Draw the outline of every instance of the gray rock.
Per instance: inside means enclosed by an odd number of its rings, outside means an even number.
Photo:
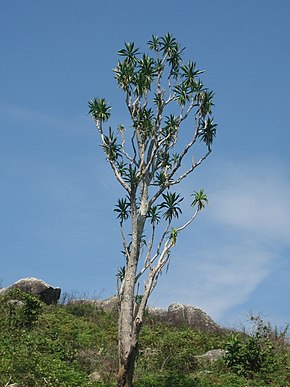
[[[87,304],[95,306],[97,309],[101,309],[108,312],[117,311],[118,309],[118,297],[114,296],[104,300],[98,300],[80,299],[76,299],[69,302],[69,304],[79,304],[77,305]]]
[[[97,382],[101,380],[101,376],[99,372],[97,371],[94,372],[89,375],[89,377],[90,381],[94,383],[95,382]]]
[[[213,362],[218,360],[224,356],[225,354],[225,350],[219,349],[212,349],[214,350],[209,350],[209,351],[202,355],[198,355],[194,357],[196,358],[206,360],[210,362]]]
[[[113,311],[117,311],[118,309],[118,297],[116,296],[114,296],[107,299],[100,301],[99,302],[99,307],[105,311],[111,312]]]
[[[205,312],[198,308],[192,306],[175,303],[168,306],[168,312],[167,317],[169,322],[174,325],[183,325],[187,326],[203,331],[220,331],[221,327],[212,320],[210,316],[208,316]]]
[[[21,279],[8,287],[0,289],[0,295],[5,295],[9,291],[16,288],[20,290],[31,294],[39,298],[40,300],[49,305],[51,304],[55,304],[58,302],[61,292],[61,288],[54,287],[39,279],[31,277]]]
[[[154,308],[148,307],[148,315],[154,319],[156,319],[158,321],[163,322],[167,321],[167,317],[168,313],[167,311],[161,308]]]
[[[161,308],[157,308],[147,307],[148,317],[154,319],[155,321],[166,322],[173,325],[184,325],[201,331],[210,332],[219,332],[224,330],[210,318],[205,312],[198,308],[192,306],[175,303],[169,306],[167,311]],[[115,296],[104,300],[96,300],[78,299],[70,301],[69,304],[89,304],[94,305],[97,309],[101,309],[108,312],[118,311],[118,298]]]

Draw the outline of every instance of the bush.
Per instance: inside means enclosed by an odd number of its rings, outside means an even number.
[[[166,373],[160,374],[155,374],[157,373],[145,375],[137,381],[134,385],[137,387],[196,387],[200,385],[196,379],[192,376],[178,373],[178,372],[171,371]]]
[[[16,327],[20,328],[22,327],[31,328],[38,320],[43,308],[42,302],[36,297],[28,293],[26,293],[18,289],[12,289],[3,297],[2,297],[0,302],[3,316],[4,317],[3,322],[7,324],[11,327]]]
[[[279,361],[275,348],[277,344],[273,338],[273,332],[270,326],[265,324],[261,317],[257,317],[251,317],[251,321],[253,324],[253,331],[249,336],[245,335],[243,338],[241,334],[232,334],[227,342],[225,346],[226,354],[224,359],[228,367],[234,371],[237,374],[252,378],[259,373],[262,377],[272,373],[277,369]]]
[[[60,387],[114,386],[118,363],[117,315],[96,309],[93,305],[44,305],[32,296],[13,291],[10,295],[0,298],[0,386],[5,385],[9,381],[27,387],[43,386]],[[218,332],[206,333],[183,327],[174,327],[167,324],[153,321],[144,325],[140,339],[140,352],[137,360],[134,386],[139,387],[243,387],[247,385],[252,387],[273,386],[290,386],[290,369],[289,346],[286,336],[286,329],[282,333],[272,329],[257,318],[253,319],[254,329],[251,335],[239,334],[231,335],[226,332]],[[212,349],[226,347],[228,351],[226,361],[206,362],[196,361],[196,355],[201,355]],[[95,371],[101,376],[101,381],[91,382],[89,375]]]

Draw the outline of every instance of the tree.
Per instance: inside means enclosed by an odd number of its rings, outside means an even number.
[[[181,203],[183,199],[180,193],[174,192],[174,188],[191,174],[210,154],[217,127],[212,117],[212,110],[214,93],[205,88],[199,76],[204,72],[196,69],[196,63],[190,61],[185,64],[182,58],[184,50],[170,33],[162,37],[153,36],[148,43],[149,54],[140,52],[134,43],[126,43],[124,48],[118,52],[120,58],[114,71],[118,86],[124,91],[126,104],[132,125],[129,129],[119,124],[116,134],[111,128],[104,130],[104,123],[110,118],[111,106],[102,98],[95,98],[89,101],[89,112],[96,125],[107,160],[113,171],[116,179],[125,191],[124,197],[119,199],[114,210],[119,221],[125,259],[125,264],[117,272],[117,287],[119,303],[119,359],[118,386],[132,386],[135,361],[138,351],[138,340],[148,300],[163,270],[169,263],[171,251],[177,241],[178,234],[191,223],[208,202],[207,196],[203,190],[193,192],[192,215],[179,227],[175,226],[176,219],[182,214]],[[194,148],[202,155],[196,161],[188,159]],[[184,146],[180,145],[179,137],[184,139],[186,135],[190,136]],[[140,277],[143,277],[142,294],[140,294]],[[189,125],[185,128],[186,119]]]

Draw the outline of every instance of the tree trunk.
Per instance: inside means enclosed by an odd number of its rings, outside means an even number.
[[[117,387],[131,387],[133,382],[134,370],[136,357],[138,353],[138,347],[136,346],[131,348],[130,352],[126,358],[124,358],[120,359],[120,363],[119,368],[117,379]]]
[[[117,380],[117,387],[122,386],[131,387],[133,379],[134,369],[136,357],[138,353],[138,342],[140,329],[139,324],[137,327],[134,320],[135,292],[135,284],[137,263],[137,259],[133,259],[128,264],[120,297],[118,329],[119,359],[119,370]],[[138,255],[139,253],[139,249],[137,249]]]
[[[147,212],[148,203],[147,199],[148,191],[148,185],[144,184],[141,197],[141,207],[139,211],[139,215],[137,214],[136,197],[136,192],[131,192],[131,209],[132,231],[132,238],[131,251],[128,260],[119,301],[118,343],[119,345],[119,370],[117,380],[117,386],[120,387],[122,386],[131,387],[133,379],[136,356],[138,355],[138,342],[141,325],[141,321],[135,322],[135,296],[136,274],[140,253],[140,248]]]
[[[131,335],[128,339],[128,337],[119,336],[119,369],[117,379],[117,387],[131,387],[133,382],[134,371],[136,358],[139,352],[139,338],[140,330],[142,325],[142,321],[138,316],[132,319],[131,331]],[[124,345],[128,345],[127,350],[123,350],[125,349]],[[118,332],[124,332],[122,330]]]
[[[133,314],[134,312],[134,288],[135,290],[134,282],[129,272],[133,270],[133,267],[128,267],[125,275],[121,298],[120,302],[119,313],[119,330],[118,334],[119,354],[119,369],[117,381],[117,386],[131,386],[133,377],[134,369],[134,362],[137,355],[133,356],[132,339]]]

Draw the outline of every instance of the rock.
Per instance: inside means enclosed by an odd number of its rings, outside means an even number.
[[[149,317],[152,317],[161,322],[169,322],[176,325],[181,324],[195,328],[203,330],[216,330],[222,328],[217,324],[204,312],[200,309],[192,306],[180,304],[171,304],[167,310],[161,308],[151,307],[147,308]],[[118,299],[115,295],[109,298],[104,300],[77,299],[71,300],[68,304],[88,304],[93,305],[97,308],[102,309],[109,312],[118,310]]]
[[[140,350],[140,353],[146,358],[152,358],[150,357],[154,356],[158,354],[158,349],[149,347],[147,347],[143,350]]]
[[[223,357],[225,354],[225,350],[219,349],[212,349],[214,350],[209,350],[209,351],[202,355],[199,355],[195,356],[195,358],[202,359],[212,362],[216,361]]]
[[[172,325],[184,325],[201,331],[210,332],[220,332],[224,330],[217,324],[205,312],[198,308],[192,306],[175,303],[169,306],[167,311],[161,308],[157,308],[147,307],[149,320],[151,317],[154,321],[158,321],[164,323],[168,323]],[[118,311],[118,299],[116,295],[112,297],[104,300],[98,300],[76,299],[69,302],[69,304],[89,304],[94,306],[98,309],[101,309],[107,312]]]
[[[164,322],[167,321],[167,317],[168,313],[167,311],[161,308],[153,308],[149,307],[148,309],[148,313],[149,317],[154,318],[152,319],[156,320],[160,322]]]
[[[105,311],[111,312],[119,310],[118,309],[118,297],[116,296],[114,296],[107,299],[100,301],[99,302],[99,307]]]
[[[39,298],[40,300],[49,305],[52,304],[56,304],[58,301],[60,296],[61,290],[60,288],[54,287],[46,283],[42,280],[31,277],[21,279],[8,287],[0,289],[0,295],[5,295],[9,291],[16,288],[20,290],[31,294]]]
[[[101,309],[107,312],[111,312],[119,310],[118,309],[118,300],[117,296],[114,296],[104,300],[98,300],[80,299],[76,299],[69,302],[69,304],[79,304],[77,305],[87,304],[95,306],[97,309]]]
[[[99,372],[95,371],[96,372],[91,373],[89,376],[90,381],[94,383],[95,382],[97,382],[101,380],[101,376]]]
[[[167,317],[169,322],[174,325],[183,325],[187,326],[203,331],[219,331],[223,329],[210,318],[205,312],[198,308],[192,306],[175,303],[168,307]]]

